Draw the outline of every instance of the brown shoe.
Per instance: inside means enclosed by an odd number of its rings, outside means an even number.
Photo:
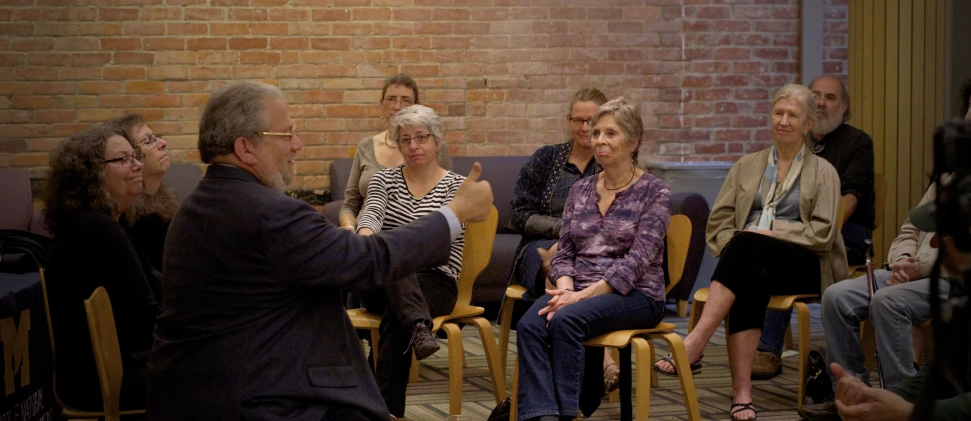
[[[757,351],[753,365],[751,379],[756,380],[768,380],[782,373],[782,362],[779,356],[769,352]]]
[[[841,420],[836,408],[835,401],[831,399],[819,404],[807,404],[797,410],[798,414],[804,419],[810,421],[837,421]]]

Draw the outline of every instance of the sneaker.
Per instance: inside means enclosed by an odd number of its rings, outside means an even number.
[[[797,410],[798,414],[804,419],[810,421],[834,421],[841,420],[836,408],[835,401],[831,399],[819,404],[806,404]]]
[[[422,360],[432,355],[440,349],[437,339],[428,327],[423,323],[418,323],[415,327],[413,335],[410,344],[410,348],[413,349],[417,360]]]
[[[782,373],[782,362],[780,358],[774,354],[769,352],[757,351],[753,365],[752,370],[751,378],[755,380],[768,380]]]

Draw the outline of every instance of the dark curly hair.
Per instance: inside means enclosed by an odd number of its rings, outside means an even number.
[[[62,141],[52,152],[50,158],[50,172],[46,180],[43,194],[45,227],[55,236],[61,226],[68,223],[82,213],[90,211],[113,215],[117,212],[118,206],[117,202],[111,198],[104,186],[104,155],[107,141],[111,136],[122,135],[104,126],[97,126],[80,132],[69,139]]]
[[[129,226],[134,224],[141,217],[152,214],[156,214],[164,221],[169,221],[174,217],[179,205],[176,192],[162,182],[157,191],[153,193],[144,188],[139,197],[127,211],[122,216],[124,222]],[[103,122],[104,126],[115,132],[123,134],[134,149],[139,151],[141,139],[136,139],[136,131],[141,127],[147,124],[145,117],[136,113],[131,113]]]

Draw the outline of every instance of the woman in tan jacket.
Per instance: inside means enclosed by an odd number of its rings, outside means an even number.
[[[845,279],[848,271],[844,247],[837,224],[840,193],[839,175],[828,162],[813,155],[804,145],[805,137],[816,120],[813,93],[803,86],[789,84],[775,94],[771,115],[774,143],[772,147],[743,157],[731,169],[715,202],[707,225],[707,243],[712,253],[721,259],[713,274],[708,301],[698,323],[684,341],[693,372],[700,371],[700,361],[705,347],[721,321],[730,315],[729,337],[733,387],[730,413],[733,420],[748,420],[757,418],[751,396],[751,369],[770,295],[819,294],[836,280]],[[654,369],[663,374],[676,374],[669,357],[655,364]]]

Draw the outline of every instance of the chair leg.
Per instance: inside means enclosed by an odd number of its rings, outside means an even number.
[[[656,388],[659,387],[659,380],[658,373],[652,369],[650,372],[650,383],[652,388]],[[648,341],[651,346],[651,351],[649,356],[650,364],[653,368],[657,361],[656,356],[656,352],[653,346],[653,341]]]
[[[511,326],[511,321],[513,314],[514,300],[509,297],[505,297],[502,304],[502,311],[499,322],[499,335],[498,350],[500,359],[500,363],[503,373],[506,373],[507,363],[507,356]]]
[[[870,373],[876,367],[875,354],[875,339],[872,327],[872,325],[865,320],[860,322],[861,348],[865,360],[864,365],[866,373]]]
[[[674,359],[675,366],[679,374],[679,379],[685,407],[688,412],[688,421],[701,421],[700,409],[697,400],[695,384],[690,369],[690,365],[683,340],[678,334],[671,332],[672,333],[650,334],[648,338],[664,340],[668,344]]]
[[[411,367],[409,373],[409,383],[417,383],[420,379],[419,373],[420,371],[420,363],[417,359],[414,353],[412,351],[412,360]]]
[[[679,299],[676,303],[676,313],[677,317],[682,318],[686,317],[688,314],[688,304],[687,300]]]
[[[519,364],[518,351],[515,357],[514,367],[514,371],[512,375],[511,395],[510,399],[511,403],[510,408],[510,421],[516,421],[518,418],[518,390],[519,386],[518,379],[518,372]]]
[[[704,306],[705,302],[695,299],[690,308],[690,315],[688,329],[688,334],[692,331],[695,325],[699,322]]]
[[[784,335],[784,349],[794,349],[792,338],[792,328],[791,323],[789,326],[788,324],[786,331]],[[800,358],[802,357],[801,355]]]
[[[793,307],[797,312],[798,330],[799,372],[799,379],[797,400],[797,408],[803,408],[805,392],[805,384],[808,372],[808,356],[810,345],[810,315],[808,306],[802,302],[794,302]]]
[[[479,331],[480,337],[485,354],[493,386],[494,393],[497,404],[501,402],[506,398],[505,371],[499,360],[499,352],[496,345],[491,323],[482,317],[474,317],[476,318],[462,319],[459,322],[467,322],[476,325]]]
[[[651,342],[640,337],[635,337],[631,339],[631,343],[636,350],[636,355],[635,360],[637,363],[636,374],[636,392],[635,419],[639,421],[648,420],[650,411],[651,373],[655,372],[650,367],[643,364],[647,361],[653,359],[654,350]]]
[[[377,371],[377,360],[378,356],[377,349],[380,338],[379,330],[377,328],[373,329],[370,329],[370,342],[371,354],[373,359],[375,372]]]
[[[448,344],[449,362],[449,415],[461,415],[462,409],[462,400],[463,368],[464,353],[461,332],[456,324],[450,323],[446,323],[440,328],[446,332]]]

